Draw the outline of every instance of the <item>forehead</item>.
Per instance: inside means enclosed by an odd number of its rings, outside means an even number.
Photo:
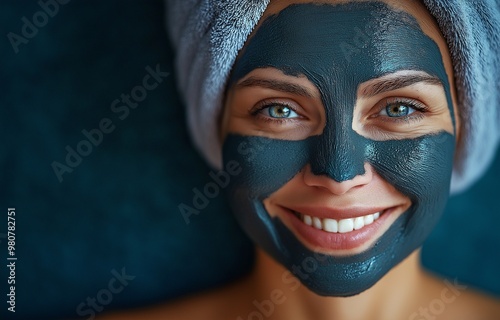
[[[424,71],[441,79],[443,84],[447,82],[440,51],[436,43],[423,32],[418,23],[412,15],[379,2],[364,2],[333,5],[329,4],[297,4],[289,6],[267,18],[249,40],[233,71],[231,82],[238,80],[254,69],[264,67],[275,67],[290,75],[304,74],[319,87],[325,78],[350,80],[354,84],[400,70],[419,70]]]
[[[375,2],[386,4],[389,9],[400,12],[405,12],[416,18],[422,30],[441,45],[440,41],[443,41],[444,48],[447,48],[444,39],[441,34],[439,27],[435,19],[424,4],[422,0],[269,0],[269,4],[262,16],[260,21],[255,29],[256,31],[265,19],[278,13],[287,7],[296,4],[312,4],[321,5],[321,4],[334,6],[339,5],[344,5],[352,3]]]

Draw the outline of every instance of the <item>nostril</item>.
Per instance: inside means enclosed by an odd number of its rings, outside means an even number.
[[[365,173],[364,166],[366,156],[367,140],[353,131],[339,123],[336,126],[331,123],[329,128],[325,128],[324,133],[314,141],[310,148],[310,161],[312,172],[317,175],[325,175],[340,183],[346,181],[352,180],[356,177]]]
[[[329,163],[325,165],[321,165],[318,163],[313,163],[311,167],[312,173],[319,176],[323,175],[327,176],[335,181],[340,183],[351,180],[355,179],[357,176],[364,175],[365,171],[363,162],[353,161],[349,161],[349,159],[344,159],[341,161],[336,161],[333,163]]]
[[[358,174],[354,176],[350,179],[344,180],[340,182],[334,179],[332,179],[330,175],[324,174],[315,174],[312,170],[309,164],[301,171],[303,175],[303,179],[305,184],[311,187],[316,187],[328,190],[330,192],[339,195],[345,194],[347,192],[352,189],[361,187],[367,184],[372,180],[373,176],[372,168],[368,163],[364,164],[362,174]]]

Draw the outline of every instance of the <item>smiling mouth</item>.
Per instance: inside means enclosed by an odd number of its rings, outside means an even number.
[[[387,231],[394,221],[406,211],[406,206],[402,205],[398,205],[384,208],[380,207],[369,210],[361,208],[347,208],[339,209],[311,207],[297,208],[292,209],[284,207],[282,213],[278,215],[285,224],[296,236],[300,241],[312,250],[331,255],[347,255],[359,253],[365,250],[372,245],[381,235]]]
[[[340,220],[329,218],[321,218],[309,215],[303,214],[293,210],[293,214],[306,225],[311,226],[319,230],[331,233],[348,233],[353,231],[362,229],[366,226],[370,225],[375,221],[380,218],[380,216],[388,210],[381,211],[366,215],[353,218],[340,219]]]

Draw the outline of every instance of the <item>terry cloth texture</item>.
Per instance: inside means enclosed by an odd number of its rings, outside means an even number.
[[[225,85],[232,67],[239,51],[257,23],[270,0],[166,0],[168,19],[168,29],[171,40],[176,52],[176,66],[178,77],[178,86],[186,104],[188,124],[194,143],[210,164],[216,168],[221,168],[221,146],[218,137],[218,125]],[[462,120],[461,128],[465,139],[461,161],[455,164],[451,185],[451,192],[456,193],[464,190],[482,175],[493,159],[500,137],[500,2],[496,0],[423,0],[430,13],[434,16],[448,45],[453,63],[458,104]]]

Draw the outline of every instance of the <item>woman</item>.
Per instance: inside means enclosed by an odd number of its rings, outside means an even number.
[[[470,144],[469,119],[479,119],[468,108],[462,79],[454,73],[459,63],[452,58],[449,47],[435,19],[421,2],[388,0],[373,2],[326,0],[319,2],[279,0],[232,9],[264,11],[249,37],[239,28],[233,37],[246,39],[227,77],[223,67],[212,64],[205,75],[191,72],[200,68],[202,60],[187,54],[179,60],[193,65],[180,81],[180,87],[202,90],[199,95],[186,95],[191,127],[197,145],[213,165],[234,173],[227,194],[232,209],[242,227],[258,246],[255,269],[247,278],[222,289],[149,310],[116,316],[121,319],[497,319],[500,314],[500,303],[470,289],[434,278],[420,269],[418,249],[439,219],[447,200],[452,172],[458,189],[473,180],[487,163],[477,164],[474,173],[469,170]],[[217,21],[215,17],[215,31],[208,40],[213,48],[224,48],[228,40],[217,36]],[[217,113],[217,94],[222,94],[220,83],[225,83],[223,112]],[[205,39],[192,38],[177,40],[179,49]],[[495,132],[490,145],[496,145],[499,132]],[[204,22],[190,21],[193,25],[195,30]]]

